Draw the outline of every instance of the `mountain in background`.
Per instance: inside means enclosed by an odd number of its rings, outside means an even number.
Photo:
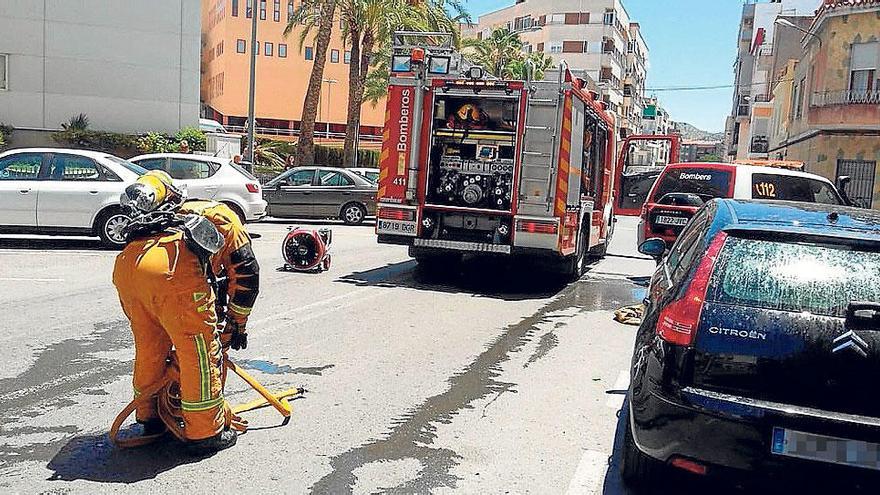
[[[724,141],[724,132],[719,132],[713,133],[705,131],[685,122],[678,122],[678,126],[683,140],[694,141]]]

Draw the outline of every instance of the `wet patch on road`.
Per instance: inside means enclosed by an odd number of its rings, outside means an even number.
[[[356,472],[374,463],[415,459],[422,465],[416,477],[392,487],[383,488],[381,493],[425,493],[441,487],[455,488],[458,479],[451,471],[459,462],[460,455],[449,449],[432,447],[438,427],[452,422],[461,411],[474,408],[476,401],[515,390],[516,384],[502,381],[502,364],[510,360],[511,354],[521,351],[560,312],[573,309],[579,312],[614,309],[633,302],[633,284],[625,280],[598,280],[584,279],[567,287],[554,299],[534,314],[508,327],[465,369],[448,379],[449,390],[432,397],[394,421],[387,435],[330,458],[331,471],[311,487],[311,493],[326,494],[352,493],[357,482]],[[546,353],[553,349],[552,338],[548,337],[545,345]]]
[[[541,336],[539,340],[538,345],[535,351],[523,365],[523,368],[527,368],[530,365],[536,362],[547,355],[551,350],[558,346],[559,342],[558,336],[553,331],[549,331]]]
[[[50,427],[10,426],[20,420],[27,420],[42,416],[46,411],[77,404],[70,398],[81,394],[102,395],[102,387],[131,372],[131,363],[97,356],[97,354],[132,347],[132,338],[126,320],[95,324],[94,332],[83,338],[66,340],[50,345],[40,351],[35,362],[28,370],[13,378],[0,379],[0,417],[5,418],[0,430],[0,437],[14,438],[21,435],[38,433],[60,438],[49,442],[20,445],[10,442],[0,443],[0,468],[22,461],[48,461],[71,436],[80,431],[75,425],[58,425]]]
[[[263,360],[236,360],[236,364],[246,369],[256,370],[268,374],[300,374],[316,376],[322,376],[324,371],[334,368],[336,366],[332,364],[322,366],[312,367],[299,367],[295,368],[288,365],[281,365]]]

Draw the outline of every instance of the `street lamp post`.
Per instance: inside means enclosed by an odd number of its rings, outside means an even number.
[[[804,33],[807,35],[815,37],[818,41],[820,49],[822,45],[822,39],[816,34],[809,30],[800,27],[788,20],[780,17],[778,17],[774,23],[778,25],[787,27]]]
[[[251,50],[249,82],[249,99],[248,118],[247,141],[247,147],[245,155],[247,162],[253,166],[254,160],[255,122],[255,72],[256,56],[260,47],[257,44],[257,0],[250,0],[251,6],[252,21],[251,34]]]
[[[328,114],[330,113],[331,103],[331,97],[332,85],[337,83],[340,81],[333,79],[322,79],[322,82],[327,83],[328,87],[327,102]],[[329,140],[330,136],[329,120],[329,116],[325,119],[326,129],[325,137]]]

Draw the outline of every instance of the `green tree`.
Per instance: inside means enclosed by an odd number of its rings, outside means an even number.
[[[503,77],[507,79],[520,80],[525,80],[529,79],[529,71],[531,71],[531,80],[543,80],[545,71],[553,67],[555,63],[551,57],[539,52],[534,52],[520,59],[514,60],[507,65],[503,71]]]
[[[206,151],[206,134],[197,127],[184,127],[176,134],[175,139],[178,144],[185,140],[192,151]]]
[[[285,38],[300,25],[299,47],[301,52],[306,40],[314,34],[314,59],[308,87],[304,100],[300,133],[295,160],[296,165],[311,164],[314,160],[314,133],[319,101],[322,87],[328,48],[330,44],[337,4],[337,0],[314,0],[308,2],[304,2],[294,12],[284,30]]]
[[[518,34],[512,32],[506,28],[496,28],[488,37],[481,40],[469,39],[462,41],[466,49],[466,53],[474,63],[481,65],[487,72],[496,77],[503,78],[507,77],[508,69],[512,63],[524,60],[525,56],[522,50],[523,43]]]

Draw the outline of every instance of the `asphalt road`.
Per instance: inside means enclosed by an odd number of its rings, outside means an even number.
[[[627,493],[617,476],[619,413],[624,401],[635,329],[612,321],[612,310],[641,300],[654,263],[636,254],[634,222],[622,219],[608,258],[595,264],[579,282],[567,284],[526,267],[475,259],[465,260],[460,269],[437,275],[421,272],[402,247],[377,245],[372,228],[334,225],[333,268],[322,275],[281,272],[280,247],[289,222],[269,221],[250,226],[262,271],[262,291],[250,323],[250,348],[232,357],[273,391],[303,385],[309,392],[294,404],[293,421],[281,428],[279,416],[270,408],[246,414],[253,428],[231,449],[205,459],[189,459],[174,442],[122,452],[109,446],[105,433],[117,412],[130,399],[131,337],[110,279],[115,253],[99,249],[94,240],[4,236],[0,240],[0,307],[4,309],[0,369],[0,493],[178,493],[410,493]],[[233,377],[226,391],[231,403],[247,402],[255,395]]]

